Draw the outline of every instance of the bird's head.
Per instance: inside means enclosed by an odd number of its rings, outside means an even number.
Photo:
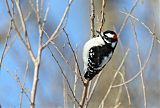
[[[118,37],[116,33],[114,31],[108,30],[104,32],[101,32],[97,31],[97,32],[102,38],[105,42],[110,43],[117,42],[118,41]]]

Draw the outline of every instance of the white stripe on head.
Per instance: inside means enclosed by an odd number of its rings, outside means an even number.
[[[106,33],[107,37],[112,38],[114,37],[114,35],[109,33]]]

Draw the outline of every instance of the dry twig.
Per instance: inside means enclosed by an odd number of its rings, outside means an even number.
[[[70,84],[68,79],[63,70],[59,62],[54,55],[49,47],[48,48],[49,50],[52,55],[52,56],[58,65],[59,69],[60,67],[60,72],[61,72],[69,88],[69,90],[70,90],[73,97],[76,103],[80,106],[79,102],[75,96]]]
[[[154,44],[154,39],[156,38],[152,37],[151,46],[149,50],[148,56],[144,64],[137,74],[133,76],[133,77],[121,84],[111,86],[114,87],[124,86],[122,85],[129,83],[137,78],[145,68],[147,65],[150,59],[152,52]]]
[[[105,15],[104,11],[106,4],[106,0],[103,0],[102,3],[101,16],[101,20],[99,30],[101,32],[104,24],[105,22]]]
[[[91,30],[91,37],[95,37],[95,27],[94,23],[95,17],[95,9],[94,0],[90,0],[91,8],[91,13],[90,18],[91,24],[90,22]]]
[[[88,93],[88,89],[89,83],[91,81],[87,80],[86,81],[84,85],[83,91],[80,104],[80,108],[83,108],[86,101],[86,98]]]
[[[135,42],[137,51],[137,56],[140,70],[142,68],[142,64],[140,56],[139,45],[138,46],[137,34],[134,23],[131,21],[131,22],[133,29]],[[144,107],[145,108],[147,107],[146,104],[147,106],[146,101],[146,94],[145,87],[143,73],[143,69],[140,75],[142,84],[143,93]]]
[[[28,70],[29,65],[28,67],[28,62],[27,60],[26,69],[24,75],[23,82],[23,86],[25,86],[26,78]],[[21,88],[20,101],[20,103],[19,108],[22,108],[22,104],[23,94],[25,92],[23,88],[25,87]]]
[[[113,82],[114,84],[115,79],[117,76],[119,72],[125,61],[129,51],[129,49],[127,49],[127,50],[121,62],[121,63],[118,68],[114,75],[114,76],[107,91],[100,104],[98,108],[99,108],[104,105],[104,101],[107,99],[108,95],[110,92],[112,88]]]
[[[68,43],[71,49],[74,56],[74,59],[76,63],[79,75],[80,75],[80,78],[83,84],[85,85],[84,80],[81,73],[79,64],[77,58],[76,54],[71,44],[67,33],[63,27],[63,30],[67,38]]]
[[[58,33],[66,17],[71,5],[73,1],[74,0],[70,0],[68,6],[67,6],[63,15],[59,24],[56,29],[53,33],[48,40],[43,46],[42,48],[45,48],[50,42],[56,38],[56,36]]]

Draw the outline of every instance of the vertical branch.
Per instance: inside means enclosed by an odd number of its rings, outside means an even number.
[[[0,69],[1,67],[1,66],[3,59],[5,55],[6,49],[8,45],[8,41],[11,35],[12,26],[12,22],[13,20],[12,21],[11,19],[9,28],[6,39],[4,46],[4,50],[3,48],[2,55],[0,61]]]
[[[12,13],[9,6],[8,0],[6,0],[6,4],[8,11],[9,16],[10,16],[13,23],[14,28],[18,35],[20,39],[26,48],[27,49],[28,49],[27,45],[24,40],[19,30],[18,29],[18,28],[14,19],[14,4],[13,0],[11,0],[12,6]]]
[[[65,79],[63,79],[63,91],[64,103],[64,108],[67,108],[67,91]],[[75,104],[75,103],[74,102],[74,104]]]
[[[90,2],[91,6],[91,13],[90,17],[91,23],[90,22],[91,30],[91,37],[95,37],[95,27],[94,23],[95,17],[95,9],[94,0],[90,0],[91,4]]]
[[[44,49],[54,38],[56,38],[56,36],[58,33],[66,17],[68,12],[69,12],[70,7],[73,1],[74,0],[70,0],[67,7],[66,8],[64,13],[56,29],[52,34],[48,40],[43,46]]]
[[[141,25],[142,23],[142,27],[143,25],[145,29],[146,28],[151,35],[152,37],[151,45],[149,51],[149,53],[144,64],[137,74],[133,76],[133,77],[121,84],[115,85],[112,87],[118,87],[131,82],[132,81],[137,78],[146,67],[150,59],[154,45],[154,40],[157,40],[158,43],[160,43],[160,40],[156,37],[155,32],[152,31],[145,23],[141,21],[136,17],[130,14],[125,12],[120,12],[126,15],[128,15],[136,21],[140,23]]]
[[[124,27],[127,22],[129,17],[130,17],[130,13],[131,15],[137,5],[139,1],[140,0],[136,0],[130,11],[126,16],[124,20],[118,33],[118,37],[120,35]],[[120,38],[119,37],[119,39],[120,39]]]
[[[102,74],[102,72],[99,72],[99,73],[96,78],[94,82],[93,86],[90,92],[87,100],[86,107],[87,107],[92,97],[96,87],[98,83],[99,79]]]
[[[38,83],[39,77],[39,73],[40,61],[41,53],[39,53],[34,63],[34,73],[32,86],[31,95],[31,103],[30,108],[35,108],[35,101],[37,90]]]
[[[26,67],[23,80],[23,86],[25,86],[26,78],[28,70],[28,60],[26,66]],[[22,102],[24,90],[25,89],[21,88],[20,101],[20,103],[19,108],[22,108]]]
[[[105,22],[105,15],[104,11],[106,4],[106,0],[103,0],[102,3],[101,16],[101,20],[99,30],[101,32],[104,24]]]
[[[40,16],[42,16],[43,10],[43,6],[44,0],[40,0]]]
[[[117,97],[116,95],[115,102],[115,106],[119,103],[122,92],[122,87],[124,86],[122,86],[118,88]],[[122,78],[121,78],[120,82],[122,83],[123,82],[123,78]],[[123,77],[122,73],[120,72],[118,73],[122,76],[120,77]]]
[[[80,104],[80,108],[83,108],[85,103],[88,92],[88,86],[90,81],[88,80],[86,80],[83,90],[83,91]]]
[[[91,21],[90,25],[91,29],[90,28],[91,32],[91,35],[89,36],[94,37],[95,37],[95,26],[94,22],[95,18],[95,7],[94,0],[90,0],[91,10],[90,21]],[[87,96],[89,96],[88,92],[89,92],[88,88],[89,90],[89,82],[91,81],[87,80],[86,81],[84,84],[83,92],[81,98],[80,108],[83,108],[86,100]],[[87,104],[86,105],[87,107]]]
[[[134,34],[135,44],[136,42],[137,56],[140,70],[142,68],[142,64],[140,56],[139,45],[138,44],[137,35],[136,31],[135,26],[131,20],[131,23],[133,28]],[[143,69],[140,75],[142,84],[143,93],[144,107],[145,108],[147,107],[146,100],[146,94],[145,87],[143,73]]]
[[[31,48],[30,41],[29,40],[27,31],[25,22],[23,14],[19,3],[19,0],[15,0],[16,5],[18,12],[18,13],[20,17],[21,22],[23,31],[25,33],[25,37],[26,43],[25,41],[27,48],[27,49],[31,58],[34,63],[35,59],[33,52]]]
[[[41,16],[39,16],[39,9],[38,0],[36,2],[36,12],[38,25],[39,31],[39,40],[38,51],[37,56],[34,62],[34,73],[32,86],[31,97],[31,103],[30,108],[35,108],[35,101],[38,84],[39,76],[39,70],[41,58],[42,50],[43,50],[42,47],[43,30],[41,29],[42,27],[42,23],[40,21]]]
[[[73,90],[72,89],[68,79],[63,70],[59,62],[54,55],[49,47],[47,47],[52,55],[52,56],[56,62],[58,66],[60,69],[60,71],[64,78],[67,84],[72,95],[74,99],[74,103],[75,102],[80,106],[79,102],[74,94]]]
[[[126,84],[124,84],[126,91],[128,99],[129,106],[130,104],[131,106],[131,101],[128,88]],[[121,76],[123,84],[125,82],[124,75],[120,72],[119,71],[120,76]],[[112,85],[112,87],[113,87],[113,86]]]
[[[98,108],[101,108],[99,107],[103,106],[105,100],[107,99],[108,95],[110,92],[112,88],[113,82],[114,84],[115,78],[116,78],[118,74],[126,59],[129,51],[129,49],[127,49],[127,50],[118,68],[114,75],[114,76],[107,91],[100,104]]]
[[[74,86],[73,90],[75,97],[76,95],[76,89],[77,85],[78,75],[77,77],[78,71],[77,64],[75,62],[75,68],[74,81]],[[75,102],[73,108],[76,108],[76,105]]]
[[[28,94],[27,93],[27,92],[30,93],[30,90],[24,86],[22,82],[20,80],[18,76],[13,74],[14,73],[10,71],[6,66],[2,65],[2,66],[7,73],[8,73],[11,78],[13,78],[13,81],[14,79],[21,88],[22,90],[23,88],[23,92],[26,96],[29,101],[31,101]]]
[[[67,33],[63,27],[63,30],[67,38],[68,43],[73,53],[75,62],[76,62],[77,67],[79,75],[80,75],[80,78],[83,84],[85,85],[84,80],[81,73],[79,64],[77,58],[76,54],[71,44]]]

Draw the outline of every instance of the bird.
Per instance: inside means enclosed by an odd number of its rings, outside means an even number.
[[[84,65],[84,78],[89,81],[93,79],[105,66],[110,60],[111,59],[118,42],[118,38],[117,34],[114,31],[108,30],[103,32],[97,31],[96,31],[98,35],[95,37],[89,40],[84,44],[83,51],[83,56],[82,54]]]

